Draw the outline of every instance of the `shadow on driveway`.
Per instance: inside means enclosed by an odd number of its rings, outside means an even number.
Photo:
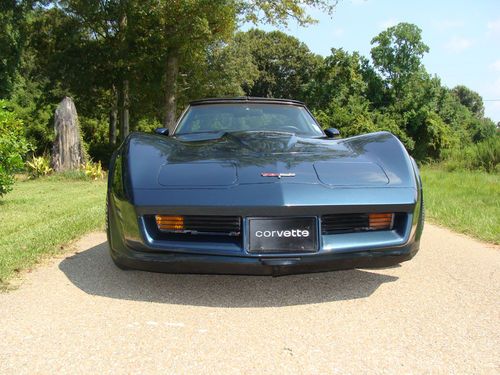
[[[396,281],[397,277],[359,270],[339,271],[313,274],[284,276],[275,278],[267,276],[199,275],[162,274],[139,271],[122,271],[115,266],[109,256],[107,243],[103,242],[93,248],[83,251],[65,259],[60,263],[59,267],[73,284],[88,294],[120,299],[187,305],[218,307],[273,307],[297,305],[363,298],[370,296],[381,284]]]

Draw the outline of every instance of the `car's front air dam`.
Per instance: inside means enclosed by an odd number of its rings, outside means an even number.
[[[381,268],[393,266],[410,259],[418,252],[419,242],[412,242],[407,245],[394,249],[376,250],[351,253],[312,255],[301,257],[264,257],[260,258],[252,257],[167,253],[135,251],[127,247],[121,248],[119,252],[111,248],[111,255],[118,264],[123,267],[155,272],[174,273],[207,274],[271,275],[275,276],[349,269],[360,268]]]

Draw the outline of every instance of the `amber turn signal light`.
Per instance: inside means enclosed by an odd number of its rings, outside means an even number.
[[[370,213],[369,216],[369,228],[372,230],[388,230],[392,229],[394,222],[394,214],[392,213]]]
[[[157,225],[159,230],[168,231],[184,230],[184,217],[182,216],[160,215],[156,215],[155,217]]]

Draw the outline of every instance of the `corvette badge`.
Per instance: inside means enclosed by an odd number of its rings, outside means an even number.
[[[276,173],[268,172],[264,172],[260,174],[262,175],[260,176],[265,177],[275,177],[279,178],[286,177],[295,177],[295,173]]]

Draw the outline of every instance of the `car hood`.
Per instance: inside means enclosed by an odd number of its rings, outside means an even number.
[[[136,189],[169,189],[202,188],[223,189],[245,184],[321,184],[332,187],[355,187],[410,186],[413,182],[404,147],[392,134],[384,132],[338,140],[306,138],[287,133],[252,132],[230,133],[219,132],[195,134],[173,137],[135,133],[129,138],[129,164],[132,187]]]

